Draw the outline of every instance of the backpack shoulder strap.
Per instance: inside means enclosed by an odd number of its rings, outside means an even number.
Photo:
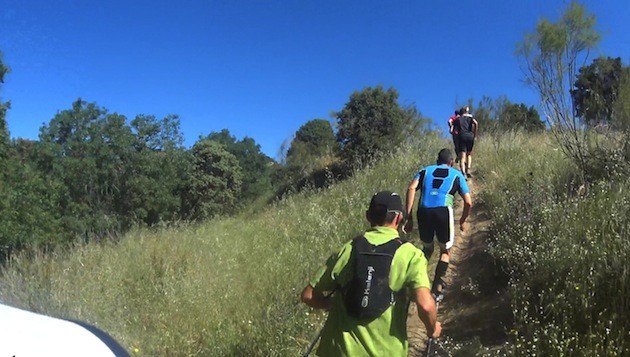
[[[360,254],[364,253],[371,254],[384,254],[393,256],[396,251],[404,242],[398,237],[380,245],[374,245],[370,244],[368,240],[363,236],[355,238],[352,242],[353,250]]]
[[[363,236],[358,236],[353,239],[352,244],[353,250],[357,250],[357,253],[362,253],[368,251],[370,251],[374,246],[369,243],[367,239]]]
[[[384,253],[389,254],[393,257],[396,251],[401,247],[404,242],[399,238],[395,238],[383,245],[383,249]]]

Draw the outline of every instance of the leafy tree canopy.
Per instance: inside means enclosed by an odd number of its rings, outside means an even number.
[[[495,99],[484,95],[477,105],[473,105],[473,98],[469,99],[468,103],[476,120],[478,121],[480,130],[478,134],[481,136],[492,135],[500,130],[498,123],[498,120],[501,116],[501,114],[506,106],[510,103],[506,96],[500,96]]]
[[[187,202],[190,219],[203,219],[226,213],[231,213],[238,207],[243,174],[236,157],[225,149],[223,145],[216,141],[205,139],[196,142],[192,149],[192,170]]]
[[[338,149],[338,145],[331,125],[329,121],[322,119],[313,119],[301,126],[296,133],[287,152],[286,160],[288,165],[295,165],[302,166],[326,155],[334,155]]]
[[[0,98],[0,213],[0,263],[14,251],[29,246],[53,246],[67,237],[61,226],[55,178],[48,177],[37,170],[32,161],[35,144],[31,140],[27,143],[18,140],[14,146],[11,142],[5,115],[10,106],[10,102],[3,102]],[[0,84],[4,83],[4,76],[9,72],[9,68],[4,64],[0,52]]]
[[[545,124],[541,120],[537,110],[532,106],[528,107],[522,103],[520,104],[508,103],[503,109],[499,117],[498,125],[503,130],[523,130],[529,132],[541,131],[545,129]]]
[[[180,121],[178,115],[169,115],[160,120],[156,119],[154,115],[138,115],[131,122],[131,127],[135,130],[137,141],[136,145],[139,149],[146,148],[155,151],[171,150],[176,149],[183,149],[184,137],[180,130]]]
[[[533,132],[540,131],[545,129],[545,123],[541,120],[537,110],[533,105],[529,107],[523,103],[517,104],[510,101],[505,95],[493,99],[485,95],[474,108],[473,113],[478,122],[481,129],[479,135],[493,135],[504,131],[515,130],[521,130],[529,132]],[[468,103],[473,103],[471,98]]]
[[[333,113],[337,120],[337,140],[341,147],[341,156],[348,165],[356,165],[362,162],[368,162],[383,154],[393,151],[405,140],[418,117],[418,110],[407,110],[399,105],[398,100],[399,95],[396,89],[392,88],[385,90],[380,85],[376,87],[369,87],[351,94],[349,100],[341,111]]]
[[[0,53],[0,84],[4,83],[4,77],[9,71],[9,67],[4,64],[2,57],[3,57],[1,51]]]
[[[582,130],[582,125],[573,108],[573,103],[570,93],[580,64],[587,60],[589,52],[600,41],[600,36],[595,27],[595,16],[588,14],[585,8],[573,0],[557,22],[551,22],[545,18],[539,21],[534,32],[527,35],[524,40],[518,45],[517,54],[523,61],[526,82],[534,88],[539,94],[541,101],[543,113],[550,126],[551,132],[559,143],[565,155],[573,159],[580,169],[583,179],[588,176],[586,168],[589,160],[587,131]]]
[[[571,91],[571,96],[575,107],[576,115],[583,119],[585,123],[591,126],[610,123],[612,119],[614,104],[619,95],[621,80],[623,71],[628,71],[628,67],[624,67],[620,58],[602,57],[594,60],[591,65],[581,67],[573,88]]]
[[[10,140],[10,137],[6,120],[6,112],[10,107],[10,102],[2,102],[2,97],[0,97],[0,165],[2,160],[6,159]],[[5,65],[2,59],[2,54],[0,51],[0,84],[4,83],[4,76],[9,72],[9,68]]]
[[[550,120],[553,126],[572,126],[574,115],[569,94],[578,70],[578,64],[585,60],[589,50],[593,48],[600,41],[600,36],[595,29],[595,17],[587,13],[586,8],[573,0],[558,21],[553,23],[546,19],[541,19],[538,23],[534,32],[527,34],[524,40],[518,44],[517,54],[523,61],[526,82],[539,92],[546,115]]]
[[[245,137],[241,140],[237,140],[226,128],[218,132],[212,132],[204,139],[219,143],[238,160],[238,164],[244,173],[240,198],[246,201],[251,201],[263,194],[271,191],[270,166],[274,161],[262,152],[260,145],[255,142],[255,140],[249,137]]]

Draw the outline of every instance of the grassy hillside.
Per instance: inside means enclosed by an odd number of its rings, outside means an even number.
[[[294,195],[258,213],[208,222],[200,226],[156,231],[137,230],[130,233],[118,244],[88,244],[47,256],[40,254],[18,256],[3,269],[0,281],[0,301],[55,316],[84,320],[105,329],[130,350],[141,355],[295,355],[304,350],[326,316],[312,313],[299,301],[298,294],[329,254],[347,240],[367,228],[364,213],[371,195],[378,190],[388,189],[404,193],[411,177],[420,166],[434,163],[437,151],[449,142],[438,138],[428,138],[414,146],[402,147],[398,153],[371,167],[367,167],[351,179],[325,190]]]
[[[498,260],[509,277],[509,288],[515,324],[510,331],[513,343],[505,350],[510,355],[577,356],[622,356],[630,350],[630,320],[627,316],[630,309],[630,194],[630,182],[626,176],[613,176],[604,181],[582,185],[573,166],[563,156],[547,135],[528,137],[516,134],[508,134],[479,147],[479,181],[485,184],[483,199],[493,222],[489,244],[491,254]],[[615,165],[628,165],[628,162],[618,161]]]
[[[368,226],[363,216],[371,194],[384,188],[404,193],[410,177],[420,166],[433,163],[438,149],[451,143],[439,138],[429,138],[412,146],[406,146],[389,158],[328,189],[294,195],[259,212],[209,222],[205,224],[158,231],[136,230],[117,243],[89,244],[47,255],[33,253],[15,257],[0,273],[0,301],[55,316],[84,320],[105,329],[136,355],[227,355],[292,356],[302,353],[319,328],[326,315],[309,311],[298,299],[299,292],[331,252]],[[514,326],[506,326],[512,342],[500,350],[508,355],[597,355],[620,356],[630,349],[630,287],[628,283],[630,268],[630,182],[624,176],[582,187],[570,163],[547,135],[529,136],[511,133],[483,140],[476,143],[475,180],[483,195],[475,197],[476,209],[485,209],[492,222],[488,249],[507,276]]]

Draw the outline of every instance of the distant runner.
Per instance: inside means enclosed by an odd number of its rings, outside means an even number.
[[[460,110],[460,115],[454,122],[454,130],[458,130],[460,141],[459,151],[458,154],[460,169],[467,177],[471,177],[472,154],[474,143],[478,129],[478,122],[470,113],[470,109],[467,105]]]
[[[415,175],[409,185],[406,200],[407,222],[404,227],[404,232],[410,232],[413,228],[412,210],[414,204],[416,191],[421,190],[417,214],[419,236],[424,245],[423,251],[427,260],[429,260],[434,250],[434,236],[436,236],[440,249],[440,259],[437,265],[431,291],[437,300],[441,298],[444,290],[443,278],[447,270],[450,259],[450,249],[454,243],[455,233],[453,211],[454,196],[456,192],[464,199],[464,208],[459,221],[460,230],[464,231],[464,224],[470,212],[472,201],[468,186],[462,173],[452,168],[454,162],[452,154],[449,149],[443,149],[438,153],[437,164],[425,167]]]
[[[453,116],[449,117],[448,121],[449,131],[451,133],[455,151],[456,155],[460,152],[459,147],[460,147],[459,138],[459,134],[458,130],[454,126],[455,121],[456,121],[460,114],[459,110],[455,110]],[[456,163],[459,159],[460,158],[456,158]]]
[[[409,295],[415,300],[419,316],[426,328],[428,336],[438,338],[441,332],[441,326],[437,319],[436,306],[429,289],[430,284],[427,272],[427,261],[421,251],[410,243],[400,241],[397,229],[403,220],[403,206],[399,194],[383,190],[372,197],[366,216],[371,226],[363,235],[345,244],[338,253],[332,255],[302,292],[301,297],[303,302],[314,308],[330,310],[327,320],[321,333],[321,341],[316,355],[324,356],[408,356],[407,320]],[[336,291],[329,299],[324,293]],[[357,290],[352,288],[357,284],[361,287]],[[390,252],[374,254],[374,251]],[[367,278],[362,277],[367,272]]]

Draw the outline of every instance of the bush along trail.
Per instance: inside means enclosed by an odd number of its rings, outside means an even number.
[[[418,318],[415,305],[411,304],[408,318],[409,356],[432,356],[473,355],[497,349],[507,341],[506,326],[512,324],[510,308],[505,289],[507,280],[499,274],[500,270],[493,265],[493,260],[486,250],[486,242],[490,221],[478,197],[482,187],[475,178],[467,180],[475,202],[464,232],[457,230],[455,243],[451,250],[451,259],[445,279],[447,287],[443,300],[439,303],[438,319],[443,325],[442,336],[438,339],[428,340],[422,323]],[[429,272],[434,272],[439,254],[437,248],[429,262]],[[460,217],[463,204],[458,198],[456,204],[454,217]],[[418,244],[418,234],[416,229],[406,238]]]

